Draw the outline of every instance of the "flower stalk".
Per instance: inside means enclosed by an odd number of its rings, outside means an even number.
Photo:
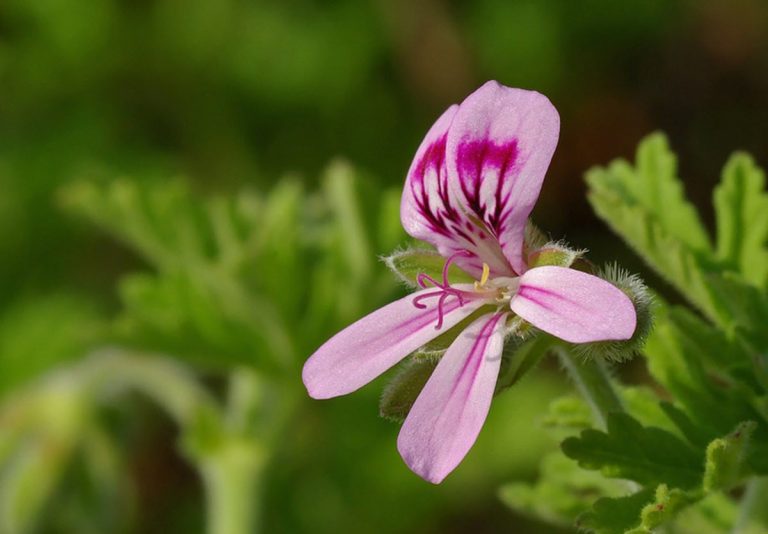
[[[555,347],[559,360],[576,386],[581,395],[587,402],[592,410],[596,422],[602,429],[606,428],[608,414],[614,412],[624,412],[624,407],[612,383],[610,375],[603,360],[578,358],[567,348],[561,344]]]

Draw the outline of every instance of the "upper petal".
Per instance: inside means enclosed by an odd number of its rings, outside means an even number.
[[[504,337],[505,312],[482,316],[471,324],[454,342],[442,358],[414,404],[402,427],[398,440],[398,450],[409,467],[421,477],[433,483],[439,483],[460,463],[474,443],[487,416],[498,376]]]
[[[378,376],[415,350],[444,332],[462,320],[483,304],[483,300],[471,300],[461,306],[455,297],[448,298],[443,307],[444,316],[443,325],[439,331],[435,328],[438,317],[437,297],[425,301],[426,309],[419,309],[413,305],[414,298],[435,290],[425,289],[394,302],[362,318],[337,334],[318,349],[305,363],[302,374],[302,378],[310,396],[318,399],[334,397],[355,391]],[[459,289],[471,289],[470,285],[455,285]]]
[[[462,102],[452,121],[446,140],[446,161],[451,202],[476,221],[480,221],[491,236],[484,238],[481,230],[472,235],[476,241],[498,240],[501,251],[516,273],[521,274],[527,269],[523,255],[523,241],[526,222],[538,197],[544,177],[557,144],[559,133],[559,115],[549,99],[537,92],[505,87],[494,81],[489,81]]]
[[[445,154],[447,133],[459,106],[454,104],[438,119],[428,132],[417,151],[408,173],[401,201],[401,222],[407,233],[413,237],[434,245],[443,256],[448,257],[457,252],[465,250],[471,254],[459,256],[457,263],[466,271],[477,276],[481,273],[483,260],[479,259],[469,236],[474,226],[449,198],[448,183]]]
[[[569,342],[578,343],[608,340],[623,340],[631,338],[636,326],[636,312],[633,304],[627,295],[610,283],[595,276],[568,268],[553,266],[544,266],[531,269],[521,277],[519,289],[510,304],[511,309],[525,320],[544,331]]]

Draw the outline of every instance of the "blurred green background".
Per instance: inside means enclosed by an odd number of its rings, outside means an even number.
[[[539,424],[548,401],[569,387],[554,365],[547,366],[497,400],[477,445],[454,475],[438,488],[422,482],[401,463],[394,446],[398,427],[376,416],[382,380],[351,396],[321,403],[305,398],[300,389],[300,364],[315,347],[344,324],[397,295],[400,290],[374,259],[406,241],[398,229],[397,194],[418,142],[439,113],[488,79],[546,93],[561,113],[561,141],[533,218],[555,237],[592,250],[593,261],[619,259],[644,274],[643,268],[589,211],[581,175],[590,166],[632,153],[639,138],[655,129],[666,130],[681,159],[680,170],[692,199],[709,213],[708,197],[723,161],[733,149],[749,150],[765,165],[768,148],[768,3],[758,0],[526,1],[360,0],[4,0],[0,7],[0,394],[10,412],[29,400],[15,396],[52,368],[73,364],[103,344],[137,347],[182,361],[215,398],[223,395],[228,370],[242,365],[271,378],[270,364],[253,354],[280,354],[279,341],[253,333],[270,328],[230,311],[231,295],[248,294],[279,320],[289,341],[276,381],[289,393],[291,414],[275,438],[262,483],[263,532],[553,532],[508,512],[495,495],[501,482],[535,477],[540,456],[558,444]],[[119,452],[119,490],[108,505],[92,496],[75,505],[69,489],[93,493],[100,488],[76,473],[74,458],[42,499],[33,530],[52,532],[126,532],[204,532],[203,490],[198,475],[178,450],[179,430],[143,397],[131,396],[107,405],[98,419]],[[219,207],[232,217],[241,236],[257,235],[258,247],[243,238],[243,258],[228,268],[215,216]],[[191,257],[185,246],[185,223],[202,243]],[[344,233],[344,224],[359,220],[367,236]],[[0,433],[11,434],[12,419],[0,417]],[[107,389],[115,377],[107,372],[99,378]],[[153,217],[147,228],[136,222],[148,213]],[[317,219],[328,232],[315,235]]]

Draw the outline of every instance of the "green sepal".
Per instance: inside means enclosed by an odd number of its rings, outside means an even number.
[[[542,247],[531,252],[528,256],[528,267],[532,268],[544,266],[552,266],[569,267],[586,252],[583,250],[574,250],[567,247],[560,243],[547,243]]]
[[[515,384],[531,370],[536,367],[557,340],[546,334],[541,334],[522,342],[512,337],[506,344],[503,352],[501,365],[495,391],[496,395]]]
[[[442,273],[446,259],[436,251],[418,248],[409,248],[404,250],[396,251],[390,255],[382,258],[387,267],[403,282],[409,286],[415,288],[419,287],[417,283],[417,278],[420,273],[424,273],[439,282],[442,280]],[[460,283],[474,283],[474,278],[459,268],[455,263],[449,267],[448,278],[451,284]]]
[[[434,358],[409,358],[401,367],[385,388],[380,398],[379,411],[381,417],[397,422],[402,422],[407,416],[416,399],[434,370],[439,360]]]
[[[647,287],[639,277],[630,273],[614,264],[610,264],[599,270],[596,275],[612,284],[624,292],[630,299],[635,309],[636,315],[636,327],[631,339],[620,341],[603,341],[579,344],[574,345],[574,352],[583,357],[593,359],[600,359],[613,362],[625,361],[634,357],[644,345],[647,338],[653,328],[653,300]]]

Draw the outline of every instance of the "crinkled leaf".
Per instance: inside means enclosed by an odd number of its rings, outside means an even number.
[[[703,481],[704,490],[708,492],[723,490],[728,490],[741,481],[750,471],[750,467],[747,462],[748,447],[750,447],[754,432],[757,426],[755,422],[748,421],[740,424],[727,436],[713,440],[707,447],[705,470]]]
[[[708,236],[693,205],[685,197],[682,183],[677,176],[677,164],[676,157],[670,149],[666,138],[663,134],[655,133],[645,138],[638,147],[634,166],[623,160],[617,160],[608,167],[591,169],[586,176],[591,189],[590,194],[598,213],[605,202],[639,208],[668,232],[672,238],[697,251],[708,251],[710,247]]]
[[[663,484],[657,487],[654,501],[645,505],[640,512],[640,522],[639,526],[627,531],[627,534],[653,534],[656,528],[671,521],[684,509],[699,499],[700,495],[695,492],[687,492],[674,487],[670,489],[667,485]]]
[[[607,433],[592,429],[584,430],[579,437],[572,437],[562,442],[562,449],[567,456],[578,461],[580,466],[586,469],[599,470],[607,477],[630,479],[645,485],[656,485],[664,483],[684,488],[693,487],[700,482],[703,460],[702,455],[690,447],[673,434],[662,429],[651,427],[644,427],[628,414],[614,412],[607,415]]]
[[[645,505],[653,500],[654,492],[652,488],[648,488],[630,495],[619,497],[604,497],[597,500],[591,509],[587,511],[578,518],[576,523],[579,529],[595,534],[622,534],[637,525],[641,511]]]
[[[682,184],[674,177],[674,158],[662,136],[654,135],[642,142],[639,148],[635,167],[624,161],[613,162],[609,167],[592,169],[586,176],[590,189],[589,198],[597,214],[628,242],[649,265],[665,278],[715,323],[729,329],[737,324],[745,328],[767,347],[768,339],[762,326],[768,318],[768,301],[755,288],[739,278],[738,273],[725,273],[716,258],[712,257],[708,240],[692,207],[682,196]]]
[[[748,154],[737,153],[730,158],[724,169],[721,183],[714,191],[714,201],[717,218],[717,258],[730,268],[741,273],[745,279],[759,287],[764,288],[768,279],[768,197],[765,190],[765,174]]]
[[[617,481],[607,479],[597,473],[580,469],[575,462],[566,458],[560,453],[551,453],[543,459],[540,465],[540,478],[535,484],[521,483],[507,484],[500,489],[499,496],[504,503],[515,511],[555,525],[566,527],[574,524],[578,516],[590,508],[595,499],[608,495],[620,495],[622,483]]]
[[[717,347],[701,346],[701,340],[695,337],[694,333],[686,330],[686,324],[671,320],[672,315],[667,307],[659,307],[656,326],[645,347],[649,370],[655,379],[673,394],[679,406],[683,408],[696,427],[695,436],[688,428],[689,439],[699,441],[704,439],[708,442],[728,433],[742,421],[765,421],[754,407],[753,395],[748,389],[741,387],[730,387],[712,378],[704,366],[703,352]],[[762,472],[767,466],[768,462],[755,453],[756,468]],[[764,423],[755,430],[763,437],[768,431]],[[734,354],[734,349],[730,348],[727,354]],[[718,355],[707,359],[716,359]]]

